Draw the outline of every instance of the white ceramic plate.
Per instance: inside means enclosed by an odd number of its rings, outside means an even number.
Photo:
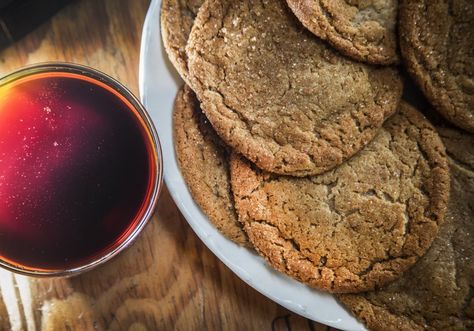
[[[145,21],[142,38],[139,74],[139,79],[141,99],[152,118],[160,137],[163,151],[164,165],[164,179],[172,197],[194,231],[212,252],[239,277],[255,289],[277,303],[296,313],[313,320],[333,327],[345,330],[365,330],[362,324],[356,321],[331,295],[314,290],[275,271],[266,264],[264,260],[250,250],[240,247],[227,239],[216,230],[192,199],[188,191],[178,167],[174,149],[172,130],[172,108],[175,96],[179,88],[183,83],[169,61],[162,45],[160,27],[160,10],[161,0],[153,0],[151,4]]]

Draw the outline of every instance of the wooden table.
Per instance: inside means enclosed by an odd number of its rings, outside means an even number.
[[[85,274],[70,279],[32,279],[0,270],[0,330],[198,330],[325,330],[329,328],[302,318],[277,305],[251,288],[238,278],[211,253],[196,236],[181,215],[165,188],[161,196],[155,215],[134,245],[105,265]],[[13,46],[0,52],[0,76],[24,65],[45,61],[70,61],[88,65],[99,69],[118,79],[138,95],[138,66],[141,31],[149,0],[81,0],[64,9],[51,20]]]

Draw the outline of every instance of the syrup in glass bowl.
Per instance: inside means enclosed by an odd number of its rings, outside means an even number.
[[[17,271],[30,272],[37,274],[54,274],[84,268],[116,253],[143,225],[149,217],[158,195],[161,182],[161,162],[156,134],[145,113],[127,92],[107,83],[109,78],[94,71],[87,75],[80,71],[67,68],[64,70],[38,70],[14,77],[0,85],[0,259],[4,265]]]

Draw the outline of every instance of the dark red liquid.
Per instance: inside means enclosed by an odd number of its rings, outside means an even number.
[[[143,123],[131,105],[122,97],[110,88],[89,78],[72,74],[56,73],[52,74],[38,74],[18,80],[0,88],[0,255],[2,259],[28,269],[55,270],[67,269],[86,264],[117,247],[134,228],[144,213],[145,204],[153,189],[154,171],[153,147]]]

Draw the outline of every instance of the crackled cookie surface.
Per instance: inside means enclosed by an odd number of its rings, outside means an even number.
[[[229,1],[207,0],[199,12],[192,30],[187,47],[188,61],[192,86],[201,102],[202,109],[221,138],[239,152],[265,170],[276,173],[300,176],[322,173],[346,160],[373,139],[387,117],[395,111],[401,95],[402,84],[396,69],[374,67],[351,60],[341,55],[301,26],[284,0],[268,1]]]
[[[371,330],[470,330],[474,329],[474,225],[474,136],[451,129],[439,129],[440,134],[446,146],[451,172],[451,195],[444,223],[440,228],[439,235],[429,250],[412,269],[399,279],[382,290],[358,295],[341,295],[340,299],[354,315],[365,323]]]
[[[166,51],[170,60],[173,64],[182,78],[188,83],[188,75],[187,58],[185,49],[191,29],[198,11],[204,0],[162,0],[161,11],[161,27],[163,43]]]
[[[194,94],[186,84],[178,93],[175,101],[173,117],[173,124],[176,152],[182,174],[194,199],[204,212],[219,230],[229,238],[238,243],[244,245],[248,244],[247,238],[237,217],[233,204],[233,199],[231,191],[228,158],[228,152],[201,111]]]
[[[287,0],[288,4],[300,21],[312,32],[317,36],[328,41],[332,45],[344,54],[358,60],[375,64],[393,64],[398,62],[396,27],[398,0],[297,0]]]
[[[273,267],[311,286],[333,292],[356,292],[374,289],[396,279],[423,255],[434,239],[443,220],[449,193],[449,176],[444,147],[435,130],[421,114],[406,104],[402,104],[398,113],[388,120],[376,138],[364,149],[342,165],[322,175],[303,178],[280,176],[261,171],[234,154],[231,158],[231,180],[236,209],[252,244],[256,249]]]
[[[457,126],[474,133],[474,1],[468,0],[426,0],[422,1],[408,0],[400,1],[399,23],[401,52],[406,66],[409,72],[428,99],[443,116]]]

